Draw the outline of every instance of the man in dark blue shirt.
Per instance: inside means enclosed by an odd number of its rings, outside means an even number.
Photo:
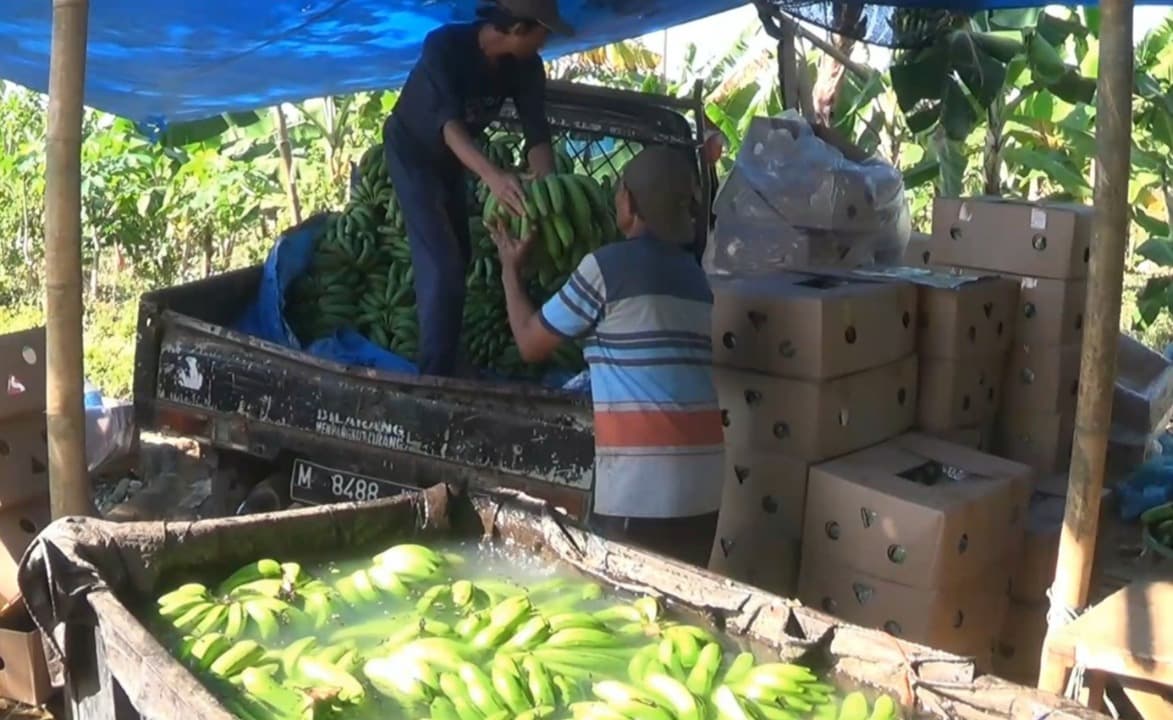
[[[539,53],[551,32],[572,34],[558,13],[557,0],[500,0],[481,10],[478,23],[446,25],[427,35],[420,58],[403,87],[395,109],[383,126],[387,166],[402,208],[412,253],[420,331],[419,367],[424,374],[448,376],[456,372],[465,293],[465,275],[471,252],[465,179],[465,170],[477,175],[504,206],[519,215],[525,212],[522,186],[515,175],[492,164],[473,141],[497,115],[506,97],[514,100],[524,132],[529,170],[540,177],[553,171],[554,161],[545,109],[545,70]]]

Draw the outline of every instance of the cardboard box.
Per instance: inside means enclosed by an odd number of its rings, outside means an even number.
[[[1006,357],[1004,353],[996,351],[959,360],[944,360],[921,357],[919,367],[917,428],[929,431],[941,431],[987,424],[996,419],[1002,398],[1002,387]]]
[[[1018,287],[1015,281],[986,273],[918,267],[873,267],[854,269],[851,276],[911,283],[917,287],[918,333],[917,351],[922,358],[957,359],[999,351],[1006,352],[1012,343],[1012,330],[1018,295]]]
[[[714,375],[725,426],[726,446],[779,453],[801,460],[815,462],[845,454],[890,438],[910,428],[915,417],[917,361],[914,355],[896,363],[823,382],[783,379],[745,371],[715,368]]]
[[[1066,281],[1043,278],[1021,277],[1018,305],[1014,327],[1015,344],[1034,346],[1057,346],[1078,345],[1082,340],[1087,291],[1087,280]]]
[[[777,535],[797,541],[801,540],[809,464],[777,453],[758,452],[737,448],[727,448],[725,455],[726,467],[718,528],[748,532],[758,535]]]
[[[902,264],[910,267],[927,268],[931,266],[931,238],[928,234],[917,232],[912,232],[902,258]]]
[[[45,355],[45,329],[41,327],[0,336],[0,380],[4,382],[5,394],[0,406],[0,420],[6,420],[30,414],[44,415],[46,383],[44,359]]]
[[[848,565],[888,581],[919,588],[945,588],[961,586],[987,573],[992,565],[1003,564],[1023,533],[1034,472],[1029,467],[923,435],[910,433],[878,446],[812,467],[809,477],[803,543],[805,554],[827,562]]]
[[[0,608],[6,608],[19,600],[20,594],[17,576],[20,561],[25,551],[41,530],[49,524],[51,518],[50,513],[49,500],[46,496],[20,507],[6,508],[0,515]]]
[[[1069,466],[1073,446],[1074,412],[1054,413],[1033,413],[1003,412],[995,431],[995,454],[1031,467],[1042,474],[1066,471]]]
[[[53,690],[48,673],[41,634],[21,604],[0,619],[0,696],[31,706],[39,706],[52,695]]]
[[[1037,491],[1031,498],[1025,535],[1019,562],[1014,565],[1010,588],[1011,599],[1023,603],[1035,603],[1046,602],[1047,592],[1053,581],[1057,564],[1059,540],[1063,524],[1066,500],[1063,494],[1058,495]]]
[[[743,528],[719,527],[714,543],[708,569],[713,572],[754,586],[783,597],[795,597],[797,589],[801,544],[798,540],[774,534],[765,535]]]
[[[0,422],[0,510],[26,503],[36,498],[47,498],[49,491],[47,459],[47,438],[44,415],[39,414]]]
[[[1046,619],[1047,605],[1035,603],[1028,604],[1011,601],[1008,606],[1002,630],[999,635],[994,656],[994,674],[1009,681],[1032,687],[1037,685],[1042,650],[1047,628]]]
[[[764,277],[713,280],[713,340],[714,364],[785,377],[814,380],[838,377],[898,361],[915,350],[916,290],[908,285],[818,274],[778,273]]]
[[[930,249],[934,263],[948,266],[976,268],[1025,276],[1059,279],[1078,279],[1087,277],[1090,254],[1092,210],[1090,206],[1055,204],[1044,205],[998,198],[937,198],[934,202],[932,235]]]
[[[882,578],[821,556],[816,549],[804,545],[799,583],[798,597],[803,604],[822,610],[848,622],[885,631],[897,637],[944,650],[966,655],[985,653],[994,643],[1003,624],[1008,600],[1006,589],[1008,579],[1001,559],[965,584],[948,588],[913,587]]]
[[[925,434],[950,443],[985,452],[992,452],[993,422],[979,427],[961,428],[933,431],[922,430]]]
[[[1173,410],[1173,364],[1161,354],[1125,334],[1118,335],[1117,354],[1117,374],[1114,390],[1112,410],[1113,434],[1129,436],[1138,441],[1166,428]]]
[[[1081,345],[1054,347],[1016,345],[1008,359],[1004,392],[1003,408],[1007,415],[1051,413],[1073,413],[1077,403],[1081,355]]]

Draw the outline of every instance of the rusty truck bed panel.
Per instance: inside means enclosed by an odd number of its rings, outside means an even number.
[[[68,670],[67,694],[74,709],[98,708],[79,717],[227,720],[231,717],[192,674],[171,657],[129,610],[159,593],[162,581],[234,566],[262,556],[290,556],[289,537],[299,538],[298,553],[348,552],[415,538],[484,536],[574,568],[615,588],[657,594],[678,611],[712,623],[737,639],[786,658],[801,660],[889,692],[935,717],[973,719],[1046,717],[1088,720],[1104,717],[1056,697],[989,677],[977,677],[973,661],[900,641],[885,634],[844,624],[823,614],[716,575],[598,538],[550,509],[550,505],[512,493],[457,495],[441,484],[428,491],[376,503],[336,505],[277,514],[183,524],[147,523],[114,524],[95,520],[67,520],[52,525],[38,540],[21,567],[21,587],[37,622],[55,641],[49,644],[56,671]],[[65,668],[58,648],[71,648]]]

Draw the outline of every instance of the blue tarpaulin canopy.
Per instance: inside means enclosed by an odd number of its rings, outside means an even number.
[[[85,104],[140,122],[178,122],[320,96],[399,87],[413,65],[425,35],[440,24],[474,19],[476,0],[269,0],[243,3],[238,0],[181,0],[163,3],[144,0],[91,0]],[[562,0],[562,13],[578,29],[575,38],[553,38],[545,56],[549,58],[661,29],[743,5],[745,0]],[[1,0],[0,5],[0,77],[43,92],[48,84],[52,4],[46,0]]]
[[[144,123],[179,122],[327,95],[399,87],[414,63],[425,34],[442,23],[473,19],[477,0],[268,0],[242,3],[238,0],[182,0],[167,2],[144,0],[91,0],[85,104]],[[548,58],[644,34],[745,5],[744,0],[562,0],[563,15],[578,29],[574,39],[555,38],[546,52]],[[48,0],[0,0],[0,77],[42,92],[47,89],[52,5]],[[962,11],[1031,5],[1030,0],[889,0],[883,4],[910,7],[934,7]]]

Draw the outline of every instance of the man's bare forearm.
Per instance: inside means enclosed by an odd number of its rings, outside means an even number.
[[[466,168],[482,179],[486,179],[494,173],[500,171],[488,159],[477,146],[462,123],[456,120],[451,120],[443,126],[443,138],[448,147]]]
[[[526,362],[538,362],[545,359],[546,353],[540,348],[535,336],[535,324],[540,322],[535,308],[526,291],[519,271],[515,269],[503,269],[502,278],[510,327],[522,359]]]
[[[543,177],[554,172],[555,168],[555,163],[552,145],[548,142],[544,142],[531,148],[528,152],[527,157],[531,171],[538,177]]]

